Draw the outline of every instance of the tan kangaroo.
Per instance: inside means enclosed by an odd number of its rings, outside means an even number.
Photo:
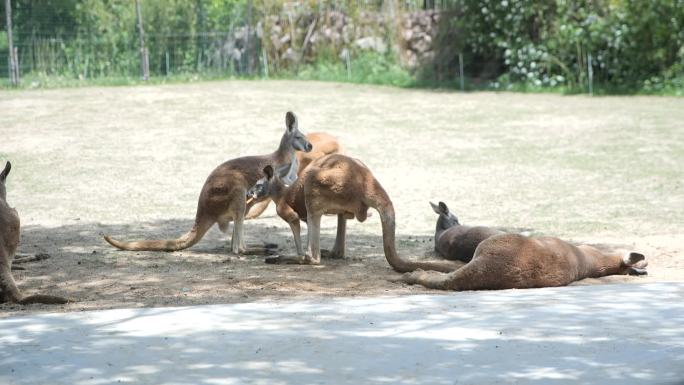
[[[218,223],[221,230],[227,233],[230,222],[234,220],[234,225],[231,243],[231,251],[236,254],[246,251],[243,233],[243,223],[246,211],[249,207],[246,201],[246,192],[262,175],[263,168],[268,165],[278,166],[290,161],[295,151],[311,151],[312,146],[298,128],[298,120],[294,113],[286,112],[286,129],[281,139],[278,149],[271,154],[260,156],[249,156],[233,159],[225,162],[213,170],[205,182],[201,191],[197,207],[195,222],[191,230],[179,238],[172,240],[151,240],[124,242],[105,236],[105,240],[115,247],[124,250],[173,251],[187,248],[197,243],[214,223]]]
[[[436,205],[430,201],[431,207],[439,216],[437,221],[434,240],[435,240],[435,249],[442,257],[452,260],[459,260],[465,262],[472,260],[475,250],[480,243],[491,236],[504,233],[503,231],[497,230],[489,227],[479,226],[474,227],[461,225],[455,215],[450,212],[446,204],[441,201]]]
[[[16,210],[8,205],[6,201],[6,190],[5,181],[11,169],[11,163],[7,162],[4,169],[0,174],[0,302],[8,302],[24,304],[36,303],[55,304],[63,304],[68,302],[68,299],[56,296],[38,294],[24,297],[19,290],[12,276],[11,270],[16,250],[20,241],[20,219]]]
[[[306,135],[307,140],[312,144],[312,150],[309,152],[296,152],[297,161],[298,161],[297,175],[301,175],[302,171],[314,160],[326,155],[334,153],[343,153],[343,149],[335,136],[322,132],[314,132]],[[270,204],[271,199],[264,199],[264,200],[254,204],[248,212],[245,218],[248,219],[252,219],[256,218],[262,214]]]
[[[595,278],[610,275],[641,275],[646,273],[647,262],[642,254],[631,252],[624,255],[606,254],[591,246],[585,245],[576,246],[554,237],[528,237],[517,234],[499,234],[482,241],[475,251],[472,261],[461,268],[448,274],[419,270],[404,275],[401,280],[410,284],[420,284],[429,288],[447,290],[495,290],[499,289],[551,287],[568,285],[572,282],[586,278]]]
[[[362,223],[367,217],[369,207],[376,209],[380,215],[382,225],[384,253],[389,263],[396,271],[403,272],[411,271],[417,268],[429,268],[441,271],[454,271],[459,265],[451,261],[439,261],[413,262],[404,260],[397,255],[395,244],[395,217],[393,205],[386,192],[367,167],[360,161],[341,154],[331,154],[315,160],[304,170],[302,176],[288,186],[284,182],[281,174],[268,167],[264,169],[265,176],[249,192],[254,199],[262,199],[269,196],[276,202],[278,215],[290,224],[295,240],[298,254],[295,258],[282,256],[266,260],[271,262],[307,264],[319,264],[321,255],[320,244],[320,224],[321,216],[327,214],[338,214],[338,224],[336,241],[330,256],[343,258],[346,232],[346,220],[354,217]],[[299,220],[306,221],[308,229],[308,255],[304,255],[301,245]]]

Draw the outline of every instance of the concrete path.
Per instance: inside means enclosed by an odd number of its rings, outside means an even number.
[[[48,384],[93,385],[119,383],[197,385],[242,384],[405,384],[422,385],[445,384],[684,384],[684,283],[654,283],[650,284],[586,286],[545,289],[357,299],[317,299],[302,301],[267,301],[241,304],[149,309],[125,309],[79,313],[35,315],[0,320],[0,384]]]

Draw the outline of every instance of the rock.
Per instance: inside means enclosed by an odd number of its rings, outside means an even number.
[[[290,47],[288,47],[286,51],[282,54],[281,58],[285,60],[296,61],[298,58],[296,54],[292,48]]]
[[[380,53],[385,53],[387,50],[387,46],[383,40],[383,39],[379,37],[370,36],[358,39],[354,42],[354,45],[363,50],[371,50]]]
[[[411,41],[411,40],[413,36],[413,30],[411,29],[405,29],[403,32],[403,37],[404,41],[408,42]]]

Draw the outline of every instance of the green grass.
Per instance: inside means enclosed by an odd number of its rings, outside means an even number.
[[[145,85],[171,84],[188,83],[202,81],[222,80],[233,79],[250,79],[247,77],[238,77],[227,74],[205,72],[207,73],[184,73],[174,74],[167,76],[151,76],[148,82],[137,76],[114,76],[85,79],[80,79],[68,76],[60,75],[51,75],[39,73],[33,73],[22,76],[20,85],[17,89],[50,89],[101,86],[122,86]],[[0,89],[11,90],[16,88],[10,86],[8,79],[0,79]]]
[[[321,55],[321,59],[311,64],[304,65],[295,69],[285,70],[270,77],[275,79],[290,80],[309,80],[364,84],[386,85],[405,88],[428,89],[461,90],[460,79],[437,80],[428,73],[412,73],[403,67],[390,55],[367,53],[360,53],[351,62],[351,69],[342,61],[333,55]],[[118,86],[171,84],[230,79],[247,79],[262,80],[266,78],[258,74],[253,76],[236,75],[224,72],[207,71],[203,72],[181,73],[164,76],[153,76],[146,82],[138,76],[123,75],[83,79],[62,75],[51,75],[43,73],[30,73],[22,76],[19,89],[45,89],[99,86]],[[600,83],[594,85],[593,94],[598,96],[613,95],[641,95],[684,96],[684,75],[667,80],[658,79],[628,86]],[[525,93],[578,94],[588,94],[587,86],[576,86],[560,85],[552,87],[542,86],[519,82],[505,82],[475,81],[466,77],[464,84],[464,91],[491,91]],[[12,89],[7,78],[1,78],[0,89],[8,90]]]
[[[321,60],[313,64],[305,66],[295,73],[285,74],[284,78],[291,78],[305,80],[311,80],[345,82],[365,84],[388,85],[402,87],[410,87],[415,85],[415,79],[409,72],[389,57],[385,55],[369,54],[363,54],[350,62],[350,70],[347,65],[338,60]]]

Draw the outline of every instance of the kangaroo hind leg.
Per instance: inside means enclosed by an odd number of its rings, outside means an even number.
[[[337,232],[335,242],[332,250],[321,250],[321,256],[325,258],[340,259],[345,257],[346,230],[347,216],[344,214],[338,214],[338,219]]]

